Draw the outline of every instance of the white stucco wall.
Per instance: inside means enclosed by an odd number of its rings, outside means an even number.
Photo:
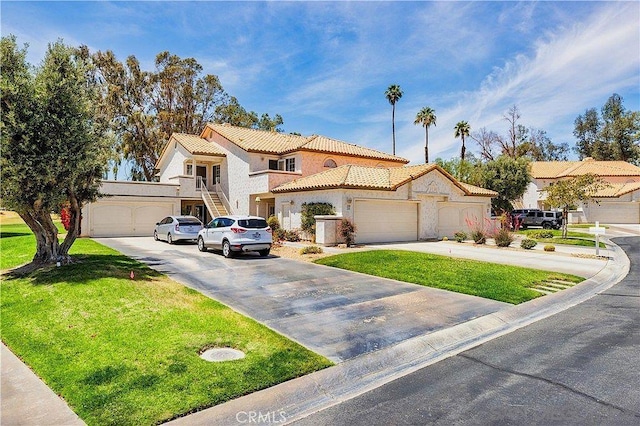
[[[185,169],[184,165],[186,161],[192,158],[192,155],[181,145],[176,142],[171,142],[174,146],[169,146],[165,154],[168,158],[164,160],[159,171],[160,177],[160,182],[169,182],[169,179],[176,176],[185,174]]]

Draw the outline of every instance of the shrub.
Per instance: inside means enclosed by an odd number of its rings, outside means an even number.
[[[468,237],[466,233],[462,231],[459,231],[454,234],[454,238],[457,242],[461,243],[465,241],[467,238]]]
[[[355,225],[348,219],[344,218],[338,226],[338,230],[339,234],[344,240],[348,248],[353,244],[356,232],[357,232]]]
[[[300,234],[298,230],[296,229],[292,229],[294,230],[285,230],[284,235],[284,239],[287,241],[291,242],[295,242],[300,241]]]
[[[446,236],[445,235],[442,239],[442,241],[448,241],[448,237]]]
[[[278,229],[272,232],[273,237],[273,241],[281,241],[286,239],[286,232],[284,229],[280,228],[278,228]]]
[[[311,245],[313,246],[306,246],[301,249],[300,249],[299,253],[302,255],[309,254],[319,254],[323,253],[323,251],[322,247]]]
[[[550,245],[545,245],[544,247],[544,251],[550,252],[554,252],[555,251],[555,247],[556,246],[548,244]]]
[[[274,233],[281,228],[277,217],[274,215],[272,215],[267,218],[267,223]]]
[[[512,233],[507,229],[504,228],[499,230],[495,233],[494,238],[495,242],[498,247],[507,247],[514,241],[514,237]]]
[[[321,203],[317,202],[315,203],[303,203],[301,213],[301,229],[312,237],[315,236],[315,220],[314,216],[319,215],[335,215],[335,210],[332,204],[328,203]]]
[[[528,237],[536,239],[548,239],[553,238],[554,235],[552,231],[546,230],[542,230],[540,231],[536,231],[528,233]]]
[[[485,244],[486,242],[486,234],[484,230],[480,229],[476,229],[471,232],[471,237],[477,245],[478,244]]]
[[[526,238],[522,240],[520,246],[524,249],[531,249],[537,245],[537,243],[535,240],[527,238]]]

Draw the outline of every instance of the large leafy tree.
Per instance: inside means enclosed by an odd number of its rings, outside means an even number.
[[[592,157],[598,160],[619,160],[640,164],[640,111],[628,111],[623,104],[623,98],[617,94],[613,94],[602,107],[599,115],[595,108],[587,109],[584,114],[577,117],[574,123],[574,135],[577,139],[576,150],[580,158]]]
[[[155,172],[154,167],[171,134],[175,132],[198,134],[207,122],[229,123],[238,126],[280,131],[283,120],[279,114],[272,118],[267,113],[261,116],[242,107],[236,99],[225,92],[217,76],[209,74],[202,76],[203,68],[193,57],[184,59],[165,51],[156,56],[154,71],[143,71],[136,56],[129,56],[124,63],[120,62],[111,51],[99,52],[92,55],[98,67],[103,85],[103,109],[109,113],[111,127],[116,138],[114,149],[114,173],[123,162],[128,162],[133,180],[154,181]]]
[[[526,157],[522,157],[515,159],[505,155],[502,155],[495,160],[487,162],[481,166],[480,176],[476,184],[485,188],[498,192],[498,196],[492,199],[492,207],[496,212],[509,211],[513,209],[512,202],[522,197],[531,179],[529,168],[529,161]]]
[[[454,136],[456,138],[460,137],[462,142],[461,153],[460,157],[462,162],[464,162],[466,150],[465,143],[465,138],[470,136],[470,127],[467,121],[461,121],[456,124],[455,129]]]
[[[546,194],[545,204],[551,207],[561,208],[563,213],[563,238],[567,237],[568,213],[571,208],[580,202],[587,201],[593,198],[599,190],[609,185],[604,183],[600,177],[592,174],[587,174],[568,179],[559,181],[543,189]]]
[[[436,119],[435,110],[429,107],[423,107],[417,114],[415,119],[414,124],[421,124],[425,129],[425,164],[429,162],[428,141],[428,130],[431,125],[436,125]]]
[[[9,36],[1,39],[2,73],[1,77],[2,105],[1,137],[2,155],[1,162],[3,178],[1,191],[4,204],[18,213],[35,235],[37,244],[33,265],[69,260],[68,251],[79,234],[82,205],[99,197],[99,181],[105,170],[107,147],[102,117],[96,101],[98,99],[93,69],[85,50],[69,48],[60,41],[50,44],[42,65],[33,72],[26,60],[26,48],[18,48],[15,37]],[[50,216],[51,211],[60,211],[61,206],[68,206],[70,214],[70,229],[61,245],[58,239],[58,231]]]
[[[385,92],[385,96],[390,104],[392,105],[392,152],[394,156],[396,151],[395,126],[395,106],[399,99],[403,96],[403,92],[400,87],[400,86],[396,84],[391,84]]]

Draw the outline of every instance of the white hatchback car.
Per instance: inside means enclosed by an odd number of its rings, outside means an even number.
[[[193,216],[168,216],[156,224],[154,232],[154,240],[166,240],[169,244],[173,244],[174,241],[183,240],[196,240],[198,236],[198,232],[203,228],[202,222],[197,218]]]
[[[272,231],[264,218],[255,216],[222,216],[214,219],[199,232],[197,240],[199,250],[204,252],[211,248],[221,250],[225,257],[231,257],[238,253],[252,251],[256,251],[262,256],[267,256],[270,252],[272,241]]]

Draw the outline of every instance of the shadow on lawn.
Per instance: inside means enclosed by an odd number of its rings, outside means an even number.
[[[0,239],[8,238],[12,237],[16,237],[33,235],[32,233],[28,232],[9,232],[3,231],[5,232],[0,231]]]
[[[133,280],[140,280],[149,281],[163,275],[158,272],[135,260],[123,255],[103,254],[90,254],[86,255],[72,255],[72,263],[60,266],[50,265],[39,268],[31,263],[8,272],[4,275],[5,279],[31,278],[34,285],[50,285],[62,282],[76,284],[84,284],[90,281],[106,278],[123,279],[131,279],[131,271],[134,275]]]

